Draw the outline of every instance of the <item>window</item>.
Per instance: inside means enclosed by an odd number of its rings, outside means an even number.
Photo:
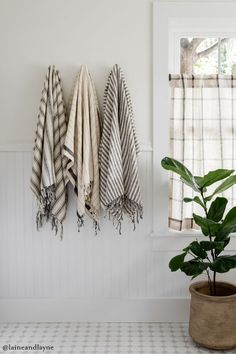
[[[236,38],[192,38],[180,38],[180,73],[183,74],[236,74]]]
[[[154,67],[153,76],[154,85],[153,100],[154,109],[153,124],[153,200],[154,207],[153,222],[153,236],[158,236],[157,243],[164,249],[179,249],[185,237],[193,237],[189,231],[184,235],[183,233],[176,233],[168,228],[168,211],[169,207],[168,202],[169,178],[168,174],[160,167],[160,162],[163,157],[170,155],[169,143],[170,139],[170,103],[170,94],[168,78],[170,73],[183,73],[181,66],[181,40],[185,39],[199,39],[199,45],[197,49],[199,53],[215,45],[215,49],[206,55],[199,58],[193,64],[193,69],[191,74],[198,75],[207,74],[224,74],[228,75],[235,74],[235,64],[236,18],[236,3],[224,1],[215,2],[213,7],[209,5],[209,2],[201,2],[201,6],[199,6],[199,1],[179,2],[167,1],[156,1],[154,4],[154,16],[153,20],[154,32],[154,38],[153,63]],[[230,90],[232,86],[224,88]],[[211,67],[211,73],[207,68]],[[217,95],[217,88],[215,92]]]

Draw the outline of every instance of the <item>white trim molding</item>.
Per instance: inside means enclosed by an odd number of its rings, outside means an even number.
[[[185,235],[173,233],[172,237],[168,234],[169,235],[158,236],[151,234],[152,240],[152,251],[161,252],[178,252],[183,250],[188,244],[197,239],[201,241],[205,240],[207,239],[203,236],[198,234],[192,235],[194,234],[185,234]],[[236,252],[236,236],[232,236],[231,239],[230,243],[226,250],[227,251],[232,252]]]
[[[184,36],[223,36],[236,37],[236,3],[230,2],[214,2],[214,6],[211,6],[211,2],[205,1],[199,5],[199,1],[178,2],[168,1],[154,1],[153,22],[153,182],[153,209],[154,213],[153,217],[152,236],[161,238],[159,243],[161,248],[164,241],[168,248],[169,242],[161,237],[170,236],[176,245],[183,236],[177,233],[173,236],[173,234],[168,228],[168,186],[169,182],[168,173],[161,168],[161,159],[169,154],[169,88],[168,78],[169,72],[179,71],[179,39]]]

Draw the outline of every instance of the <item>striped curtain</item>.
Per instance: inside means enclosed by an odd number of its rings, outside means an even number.
[[[171,124],[170,139],[171,156],[185,164],[196,176],[202,175],[212,170],[220,168],[236,168],[236,163],[235,159],[236,155],[236,76],[218,75],[185,75],[170,75],[171,106],[170,115]],[[186,229],[198,228],[193,224],[192,214],[201,212],[195,203],[183,203],[183,197],[192,197],[194,194],[190,188],[184,185],[176,175],[172,175],[170,179],[169,198],[169,228],[180,231]],[[235,187],[226,191],[223,195],[229,199],[229,207],[236,205],[236,190]],[[216,188],[215,184],[212,189]]]

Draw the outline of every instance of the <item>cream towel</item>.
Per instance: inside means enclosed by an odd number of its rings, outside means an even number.
[[[93,81],[87,67],[82,65],[76,81],[70,108],[68,127],[64,147],[64,155],[68,160],[67,169],[67,173],[69,180],[72,184],[77,197],[78,230],[84,223],[84,217],[86,212],[94,221],[96,232],[99,225],[100,204],[99,193],[99,176],[98,153],[100,138],[100,118],[97,97]]]

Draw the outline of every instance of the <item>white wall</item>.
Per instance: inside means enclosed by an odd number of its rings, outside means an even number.
[[[31,141],[34,135],[41,90],[48,65],[54,63],[60,71],[64,85],[66,97],[70,94],[76,74],[81,64],[87,64],[93,75],[100,98],[102,98],[107,77],[112,66],[117,63],[124,69],[133,98],[138,132],[141,143],[151,143],[151,52],[152,8],[150,0],[44,0],[37,1],[26,0],[0,0],[0,41],[1,45],[0,70],[1,84],[0,107],[0,118],[5,128],[0,130],[0,142]]]
[[[188,315],[187,301],[189,280],[181,273],[173,274],[168,269],[168,262],[176,249],[164,247],[149,235],[152,231],[152,218],[156,216],[152,206],[152,49],[152,1],[148,0],[0,0],[0,75],[1,79],[0,94],[0,235],[0,321],[40,321],[132,320],[149,321],[186,320]],[[142,147],[140,169],[145,208],[144,219],[133,233],[131,225],[125,225],[123,235],[119,236],[108,221],[103,223],[101,235],[94,237],[90,223],[81,232],[77,233],[74,201],[71,197],[63,242],[52,235],[49,226],[38,233],[35,229],[36,204],[29,189],[31,166],[31,146],[34,136],[41,90],[47,66],[53,63],[60,69],[67,101],[79,66],[83,63],[88,65],[93,75],[101,103],[107,75],[113,64],[119,63],[125,72],[133,101],[138,133]]]

